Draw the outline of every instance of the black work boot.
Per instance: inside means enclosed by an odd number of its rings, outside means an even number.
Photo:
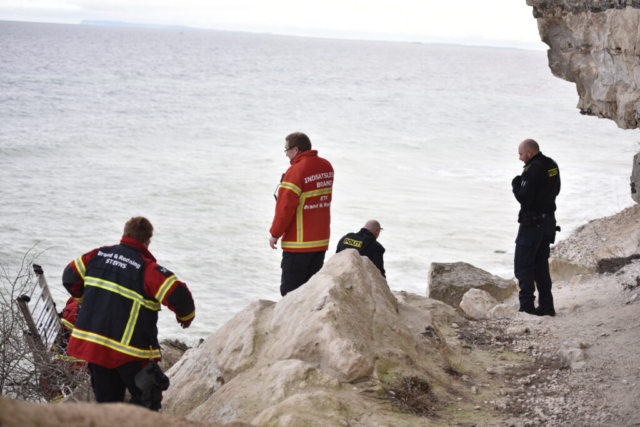
[[[520,305],[519,312],[524,312],[530,314],[535,315],[536,308],[535,308],[533,304],[529,304],[531,305]]]
[[[533,314],[539,316],[554,316],[557,314],[556,313],[553,307],[542,307],[540,306],[535,309]]]

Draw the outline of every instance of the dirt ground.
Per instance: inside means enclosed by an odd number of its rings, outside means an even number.
[[[525,363],[507,364],[493,368],[492,382],[502,388],[499,398],[488,403],[508,417],[508,421],[497,424],[507,426],[608,426],[640,426],[640,285],[640,261],[636,261],[615,273],[575,276],[572,281],[554,282],[554,295],[557,315],[553,317],[540,317],[519,313],[515,318],[466,322],[458,327],[458,337],[472,347],[492,351],[499,356],[502,352],[528,355]],[[475,424],[471,421],[464,426],[483,426],[482,422]]]

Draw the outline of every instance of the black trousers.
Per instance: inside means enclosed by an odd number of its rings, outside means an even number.
[[[550,255],[550,244],[555,241],[555,232],[556,222],[553,214],[547,214],[539,226],[520,226],[517,239],[514,263],[514,272],[520,286],[519,299],[521,308],[534,308],[535,292],[537,286],[539,307],[546,309],[553,309],[552,283],[549,271],[548,259]]]
[[[125,394],[125,389],[128,389],[132,397],[129,403],[137,405],[142,405],[142,391],[136,387],[134,379],[137,373],[141,371],[143,367],[142,362],[138,361],[132,361],[112,369],[109,369],[97,364],[90,363],[88,364],[91,376],[91,382],[97,403],[119,402],[123,402]]]
[[[280,291],[282,296],[296,289],[304,284],[316,273],[322,268],[326,251],[310,252],[289,252],[283,251],[281,284]]]

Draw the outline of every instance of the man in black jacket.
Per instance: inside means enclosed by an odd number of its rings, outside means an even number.
[[[558,165],[550,158],[542,154],[536,141],[528,139],[519,144],[519,159],[525,163],[522,175],[515,177],[512,182],[513,193],[521,206],[518,219],[520,225],[516,242],[514,265],[514,273],[519,282],[520,290],[519,295],[520,311],[540,316],[554,316],[555,312],[552,293],[552,282],[550,277],[548,260],[550,253],[550,244],[555,242],[556,224],[554,213],[556,208],[555,200],[560,191],[560,175]],[[536,286],[538,291],[538,308],[534,306]]]
[[[357,249],[361,256],[365,256],[369,258],[380,271],[385,278],[385,273],[383,257],[385,249],[377,240],[382,230],[378,221],[374,220],[369,220],[359,232],[355,233],[350,233],[341,238],[337,247],[336,253],[346,249]]]

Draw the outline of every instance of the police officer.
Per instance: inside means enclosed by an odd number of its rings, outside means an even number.
[[[346,249],[357,249],[361,256],[365,256],[369,258],[380,271],[385,278],[385,273],[383,257],[385,249],[377,240],[382,230],[378,221],[374,220],[369,220],[359,232],[355,233],[350,233],[344,236],[339,242],[336,252],[340,252]]]
[[[514,271],[520,287],[519,297],[520,305],[519,311],[540,316],[555,316],[552,292],[552,282],[550,277],[548,260],[550,253],[550,244],[555,242],[556,224],[554,213],[556,209],[555,199],[561,188],[559,168],[556,162],[541,153],[537,142],[530,138],[520,143],[518,150],[520,160],[525,163],[522,175],[515,177],[512,182],[513,193],[521,206],[518,217],[519,227],[515,250]],[[536,285],[538,290],[538,307],[534,306]]]

